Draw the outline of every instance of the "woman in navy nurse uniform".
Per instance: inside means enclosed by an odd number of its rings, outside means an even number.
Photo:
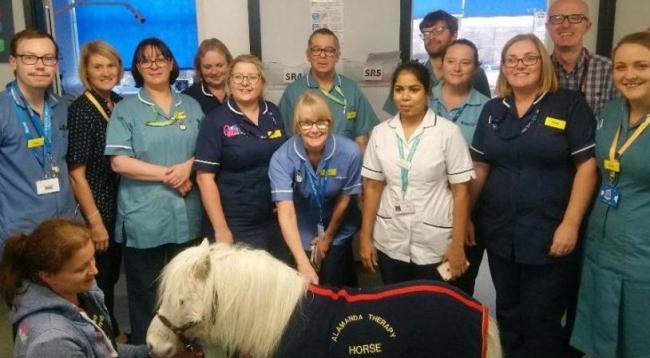
[[[514,36],[505,44],[501,56],[501,70],[497,84],[498,97],[487,102],[477,125],[471,149],[477,175],[473,192],[480,193],[478,205],[477,234],[484,239],[496,293],[497,318],[505,354],[509,357],[563,357],[567,346],[569,330],[561,324],[562,316],[572,304],[577,280],[578,253],[577,246],[583,219],[594,193],[597,177],[594,155],[594,117],[585,100],[578,93],[559,89],[550,60],[540,40],[533,33]]]
[[[233,60],[229,70],[228,83],[229,95],[224,105],[210,112],[202,124],[197,142],[197,147],[194,166],[197,172],[197,179],[206,216],[203,225],[203,236],[216,239],[217,242],[243,242],[255,247],[275,253],[283,244],[273,207],[268,169],[271,156],[286,138],[278,109],[273,103],[263,100],[262,96],[266,81],[260,60],[252,55],[241,55]]]

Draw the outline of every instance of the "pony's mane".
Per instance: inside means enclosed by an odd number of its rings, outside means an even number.
[[[277,347],[296,305],[307,289],[306,281],[294,270],[261,250],[253,250],[241,245],[214,244],[209,246],[203,245],[187,249],[181,253],[164,269],[160,285],[160,292],[172,295],[178,292],[187,292],[197,286],[194,277],[197,261],[209,254],[210,269],[204,282],[199,283],[202,307],[195,309],[203,322],[200,335],[212,343],[216,343],[229,351],[249,354],[255,357],[264,357],[271,356]]]

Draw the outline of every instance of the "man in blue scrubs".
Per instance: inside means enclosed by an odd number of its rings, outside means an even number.
[[[435,87],[442,79],[442,57],[448,45],[453,41],[457,39],[458,33],[458,19],[443,10],[437,10],[426,15],[419,24],[419,28],[421,32],[420,36],[422,39],[426,50],[430,57],[425,66],[429,71],[432,87]],[[491,94],[489,84],[485,73],[483,69],[479,67],[473,79],[473,87],[479,92],[489,98],[491,98]],[[392,115],[396,115],[398,111],[393,102],[392,93],[389,93],[382,109],[386,112]]]
[[[65,158],[67,150],[67,107],[47,91],[56,76],[56,66],[58,62],[58,48],[51,35],[35,30],[24,30],[15,35],[11,42],[9,62],[15,74],[15,81],[10,82],[0,94],[0,240],[0,254],[7,238],[17,232],[30,233],[40,222],[53,217],[74,217],[75,203],[68,179],[68,170]]]
[[[344,76],[336,73],[335,66],[340,57],[340,48],[338,39],[332,31],[326,28],[322,28],[313,32],[308,41],[306,56],[311,65],[310,69],[303,77],[296,80],[287,87],[280,101],[279,106],[285,128],[293,128],[293,121],[294,107],[299,97],[308,90],[320,92],[326,99],[334,118],[334,124],[333,133],[345,136],[357,142],[363,154],[367,143],[370,131],[378,123],[378,119],[369,102],[356,83]]]

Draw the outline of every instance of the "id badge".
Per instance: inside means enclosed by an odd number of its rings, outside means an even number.
[[[36,184],[37,193],[38,195],[42,195],[59,192],[60,190],[59,178],[52,178],[50,179],[45,179],[37,181]]]
[[[617,207],[620,197],[620,190],[614,186],[610,184],[605,183],[601,185],[598,197],[600,201],[609,206],[614,208]]]
[[[411,214],[415,213],[415,209],[413,204],[411,202],[405,201],[399,201],[395,207],[395,213],[398,215],[404,215]]]

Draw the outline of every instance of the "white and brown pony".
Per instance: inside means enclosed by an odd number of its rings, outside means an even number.
[[[179,254],[165,268],[160,279],[158,311],[148,330],[147,343],[156,357],[172,357],[183,344],[196,341],[205,346],[219,346],[228,351],[255,357],[336,357],[340,356],[469,357],[502,357],[496,323],[488,316],[486,307],[447,285],[430,281],[422,281],[373,289],[347,289],[339,290],[310,285],[294,270],[265,252],[235,245],[208,245],[205,241],[201,245],[189,248]]]

